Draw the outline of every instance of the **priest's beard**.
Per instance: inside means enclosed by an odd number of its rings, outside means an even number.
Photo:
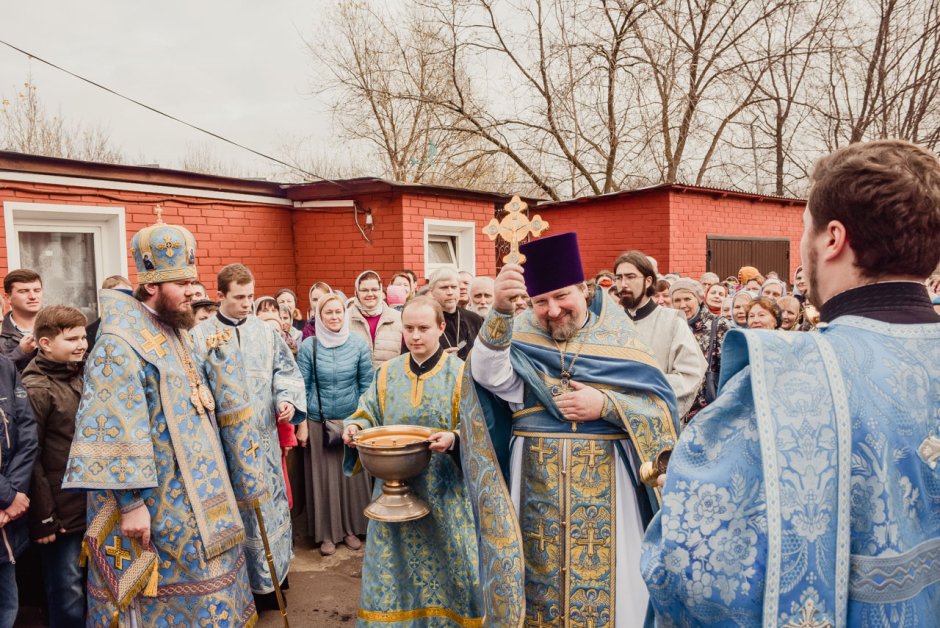
[[[180,303],[175,310],[172,304],[165,295],[161,287],[158,288],[157,298],[154,303],[154,309],[160,321],[174,328],[188,330],[192,328],[195,324],[195,315],[189,302],[186,302],[186,307],[178,310]]]
[[[571,340],[577,334],[580,329],[580,325],[574,320],[574,316],[569,312],[566,317],[560,321],[546,321],[546,328],[554,340],[561,342]]]
[[[645,292],[635,296],[628,296],[627,292],[622,291],[618,293],[620,298],[620,302],[623,307],[628,310],[636,310],[645,297]]]

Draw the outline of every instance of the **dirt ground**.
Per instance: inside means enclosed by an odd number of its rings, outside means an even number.
[[[288,619],[292,627],[328,627],[351,626],[355,624],[361,585],[361,572],[363,549],[353,552],[340,543],[334,556],[322,557],[316,547],[311,545],[307,539],[295,537],[295,557],[291,565],[290,576],[290,588],[287,592],[288,610]],[[275,611],[267,611],[262,614],[258,623],[258,628],[275,628],[283,625],[280,615]]]

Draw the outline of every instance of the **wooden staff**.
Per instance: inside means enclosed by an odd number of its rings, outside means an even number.
[[[277,601],[283,621],[284,627],[288,628],[289,624],[286,606],[275,569],[274,562],[267,535],[261,510],[260,503],[255,502],[254,511],[257,518],[262,539],[265,555],[274,587]]]

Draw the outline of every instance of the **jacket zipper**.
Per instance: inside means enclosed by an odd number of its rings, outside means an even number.
[[[7,532],[5,528],[0,528],[0,534],[2,534],[3,539],[4,543],[8,556],[10,564],[15,564],[16,562],[13,554],[12,547],[11,547],[7,536]]]
[[[8,418],[5,412],[0,408],[0,421],[2,421],[7,448],[11,447]],[[5,547],[7,552],[10,564],[15,564],[15,560],[12,549],[9,542],[6,529],[4,528],[0,528],[0,535],[2,535]],[[0,447],[0,469],[2,469],[3,455],[3,447]]]

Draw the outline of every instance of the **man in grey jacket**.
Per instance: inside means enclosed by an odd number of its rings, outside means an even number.
[[[703,381],[707,367],[707,363],[683,315],[675,309],[658,306],[652,299],[656,277],[655,269],[646,255],[639,251],[628,251],[620,256],[614,264],[616,285],[621,303],[636,326],[641,338],[655,353],[657,360],[677,398],[678,416],[684,416],[688,412]]]
[[[37,349],[32,333],[33,324],[38,313],[42,306],[42,293],[43,287],[40,275],[31,269],[17,269],[4,276],[4,290],[10,302],[11,310],[3,319],[2,328],[0,328],[0,353],[14,362],[18,371],[22,371],[36,355]]]

